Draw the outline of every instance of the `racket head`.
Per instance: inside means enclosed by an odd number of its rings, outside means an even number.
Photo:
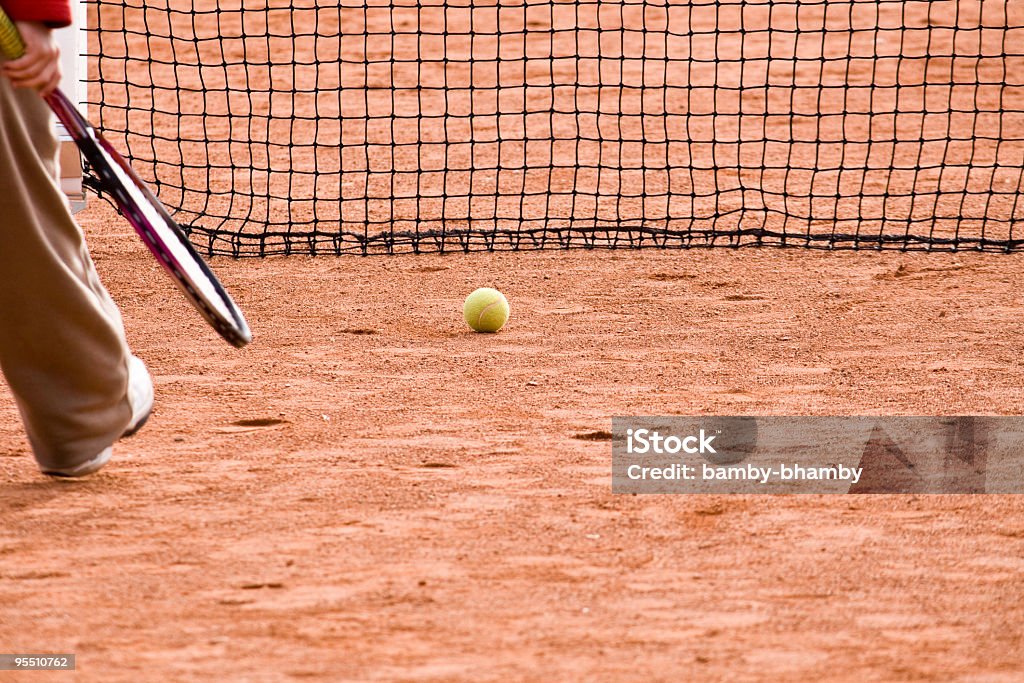
[[[98,179],[101,189],[108,194],[148,248],[185,296],[214,329],[233,346],[240,348],[252,341],[251,332],[241,311],[162,204],[123,158],[84,118],[59,89],[46,99],[73,138]]]

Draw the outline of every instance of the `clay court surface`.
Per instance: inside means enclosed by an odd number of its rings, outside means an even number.
[[[1024,502],[1013,496],[613,496],[610,492],[610,416],[620,414],[1019,414],[1024,408],[1019,256],[829,253],[800,250],[556,252],[427,256],[216,260],[214,265],[249,316],[257,340],[244,352],[231,349],[206,328],[115,215],[95,199],[83,219],[101,275],[123,309],[130,341],[154,372],[158,398],[154,417],[139,435],[120,444],[108,469],[82,481],[51,481],[37,474],[8,394],[3,396],[0,441],[0,642],[6,652],[76,652],[79,680],[755,680],[1019,680],[1023,666]],[[459,319],[464,294],[480,285],[496,285],[510,297],[514,317],[498,335],[474,335]],[[67,680],[71,673],[1,674],[2,680]]]

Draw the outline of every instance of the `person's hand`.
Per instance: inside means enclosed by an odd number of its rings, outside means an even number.
[[[19,59],[7,62],[2,65],[2,70],[14,86],[33,89],[45,96],[53,92],[58,86],[61,78],[60,59],[60,52],[51,28],[41,22],[16,22],[26,47],[25,54]]]

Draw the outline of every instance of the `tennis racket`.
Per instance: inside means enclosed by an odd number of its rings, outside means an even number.
[[[227,341],[240,349],[252,340],[251,332],[241,312],[207,265],[200,257],[167,210],[119,153],[95,130],[61,91],[57,91],[44,98],[73,139],[98,179],[100,188],[112,198],[120,211],[187,298],[207,321]],[[0,51],[11,60],[24,55],[25,45],[15,25],[0,8]]]

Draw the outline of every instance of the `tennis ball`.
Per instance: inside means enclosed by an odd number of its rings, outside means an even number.
[[[465,300],[463,311],[465,320],[472,329],[479,332],[496,332],[502,328],[509,318],[510,308],[507,300],[501,292],[491,288],[479,288],[471,293]]]

